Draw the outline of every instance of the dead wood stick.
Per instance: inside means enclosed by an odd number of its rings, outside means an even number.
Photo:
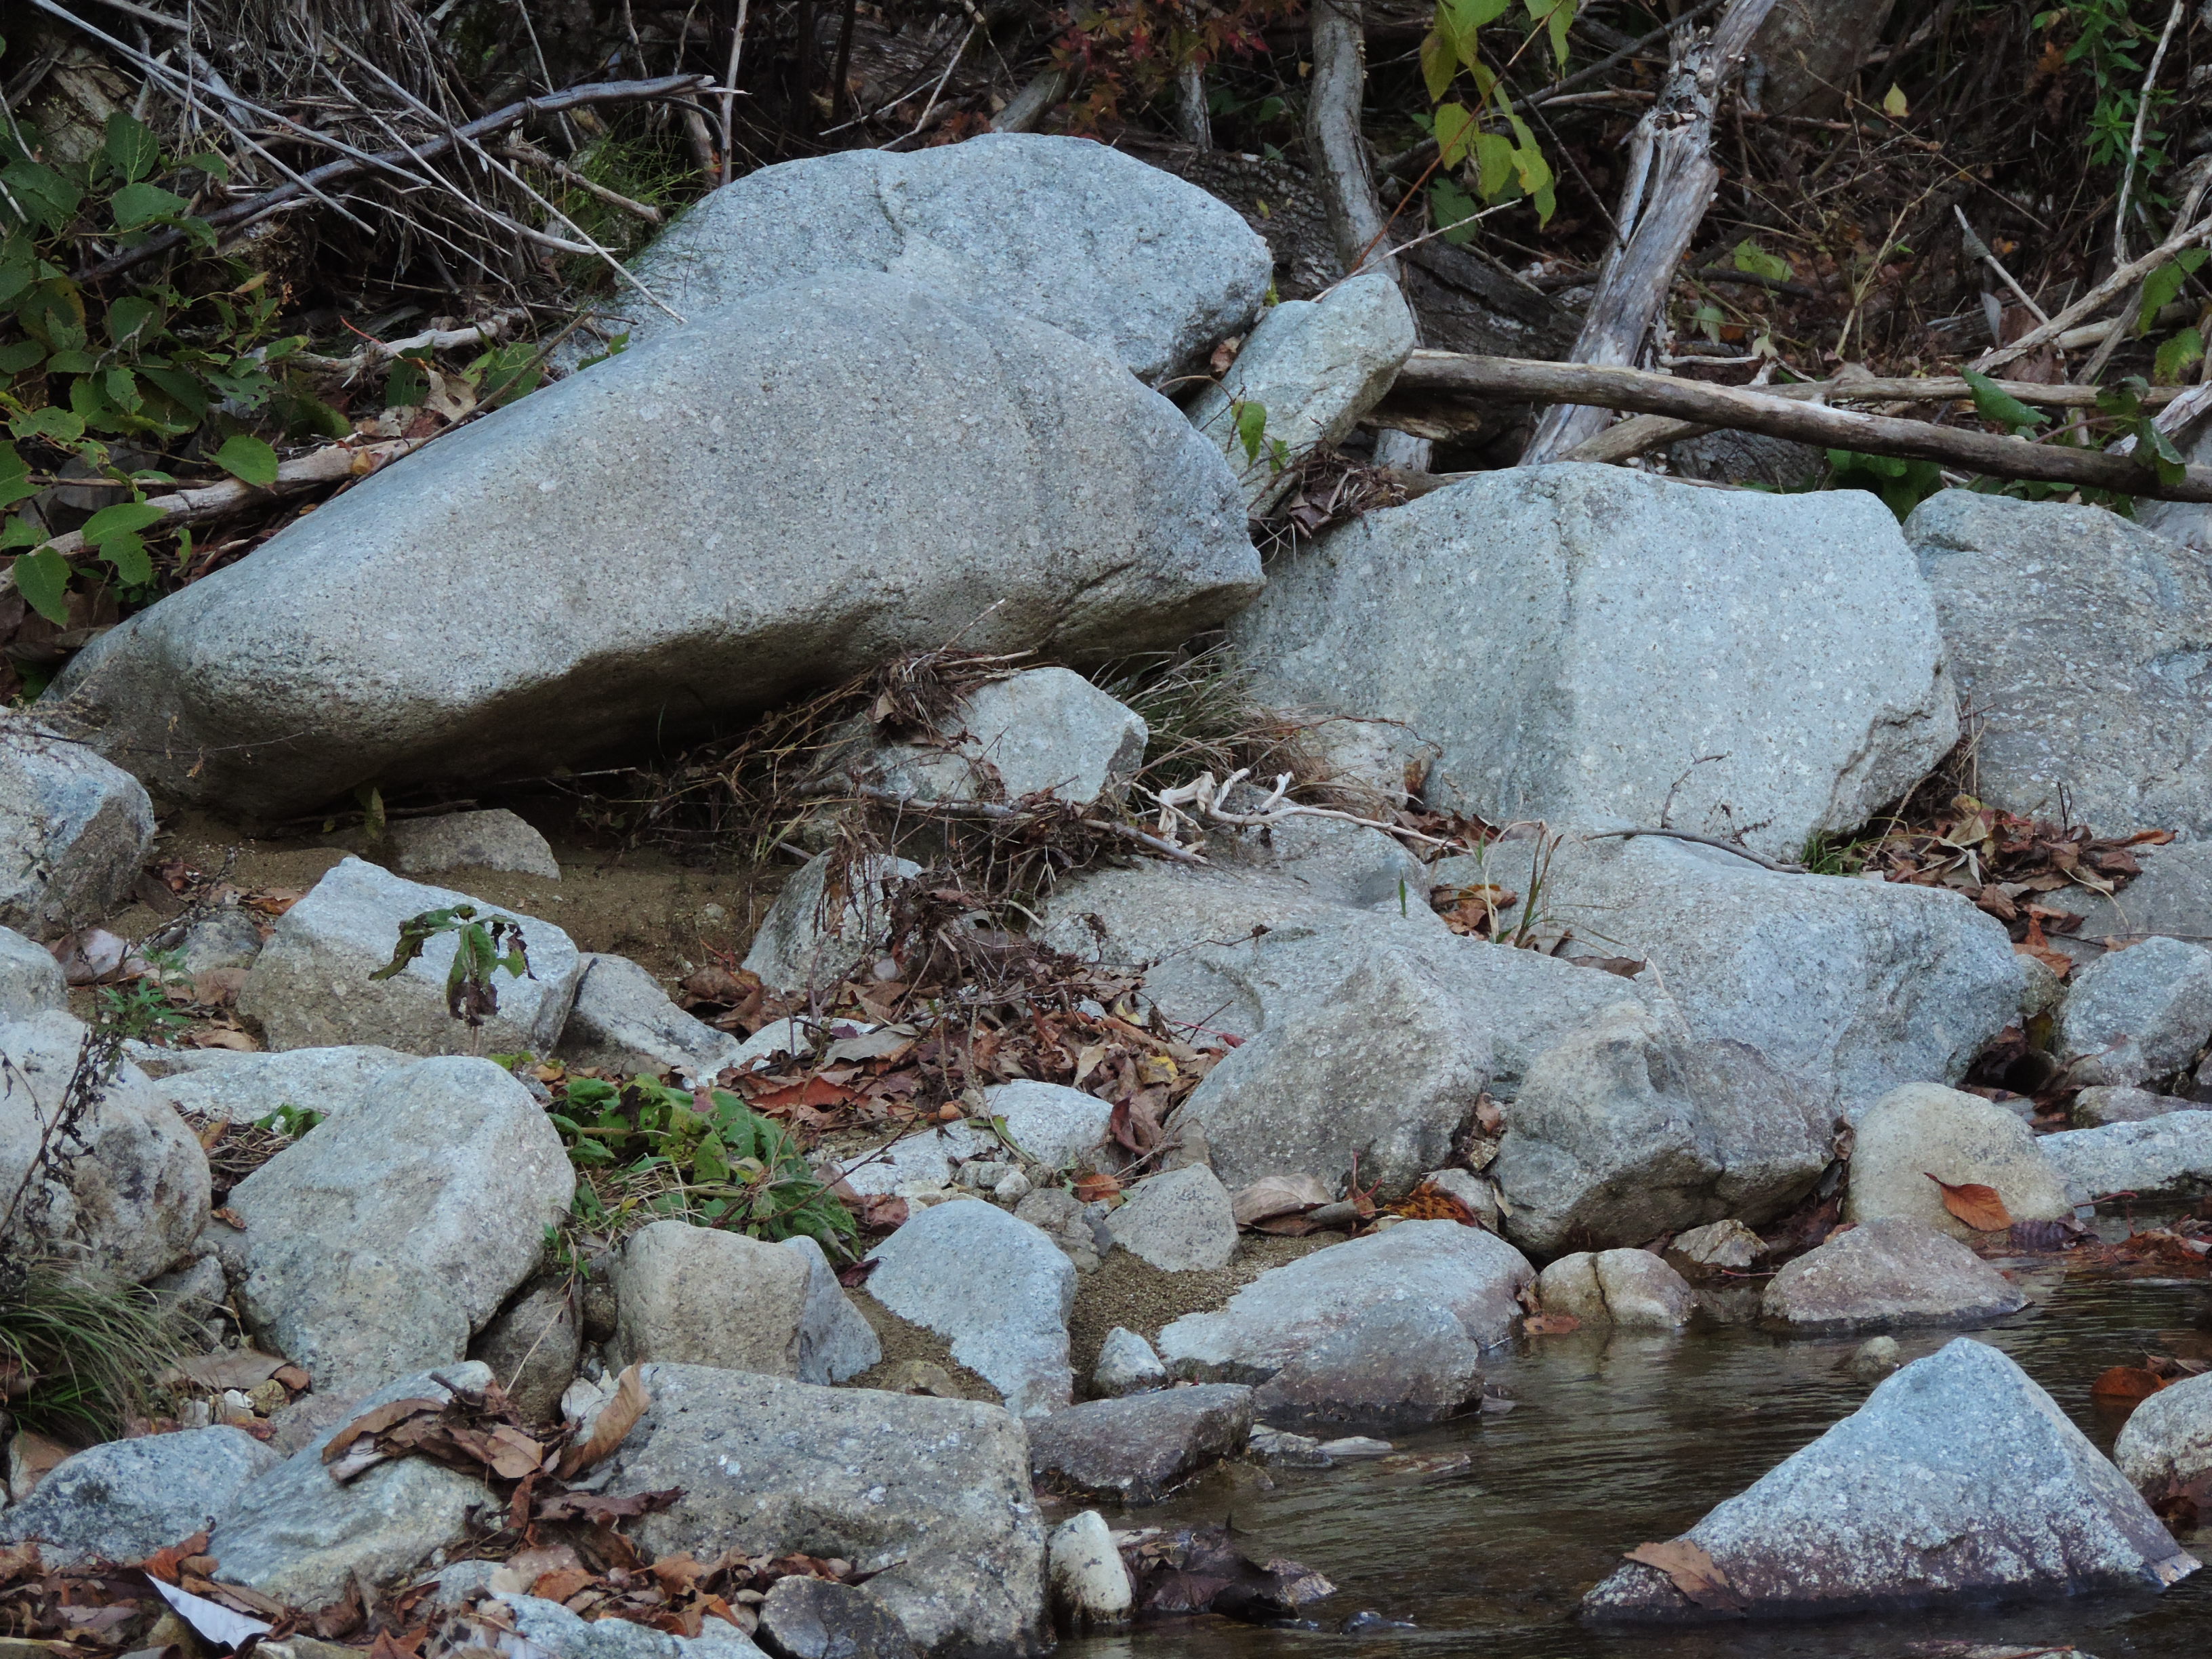
[[[318,373],[342,373],[350,376],[368,368],[392,360],[404,354],[417,350],[441,351],[493,342],[508,325],[527,320],[531,313],[523,308],[499,311],[482,322],[457,329],[426,331],[396,341],[370,341],[348,356],[336,357],[298,352],[283,361]]]
[[[1722,386],[1617,366],[1552,362],[1431,352],[1422,354],[1401,372],[1397,386],[1411,391],[1467,394],[1625,410],[1867,453],[1925,459],[1997,477],[2060,483],[2161,500],[2212,501],[2212,468],[2190,467],[2182,482],[2161,484],[2154,470],[2126,457],[1844,410],[1772,395],[1771,391]]]
[[[1587,834],[1582,839],[1631,838],[1640,836],[1656,836],[1714,848],[1737,855],[1778,873],[1807,873],[1803,864],[1777,861],[1737,844],[1708,836],[1666,828],[1651,827],[1601,831]]]
[[[1315,175],[1338,257],[1347,275],[1363,267],[1397,276],[1397,263],[1384,243],[1389,224],[1370,170],[1359,122],[1364,81],[1361,0],[1316,0],[1311,14],[1313,71],[1309,83],[1306,134]]]
[[[877,787],[840,783],[806,793],[824,794],[848,792],[861,799],[902,808],[919,816],[974,816],[996,822],[1027,819],[1030,815],[1001,804],[980,801],[924,801]],[[1077,821],[1086,828],[1100,830],[1139,845],[1158,854],[1187,864],[1206,866],[1209,861],[1191,851],[1127,825],[1085,817]]]
[[[1984,353],[1972,367],[1982,373],[2017,358],[2059,336],[2134,287],[2140,280],[2174,255],[2212,236],[2212,216],[2188,224],[2148,252],[2115,270],[2074,302],[2014,342]],[[2112,325],[2123,326],[2124,319]]]

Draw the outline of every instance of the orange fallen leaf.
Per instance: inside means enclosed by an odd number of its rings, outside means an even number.
[[[1685,1537],[1665,1542],[1641,1544],[1624,1558],[1662,1571],[1679,1590],[1698,1606],[1717,1611],[1741,1612],[1747,1606],[1723,1571],[1704,1548]]]
[[[1941,1188],[1945,1210],[1968,1226],[1980,1231],[1998,1231],[2012,1227],[2013,1218],[1996,1188],[1978,1183],[1948,1183],[1930,1173],[1926,1176]]]
[[[1523,1321],[1523,1333],[1529,1335],[1565,1334],[1579,1329],[1582,1322],[1577,1316],[1565,1314],[1533,1315]]]
[[[615,1396],[600,1410],[587,1439],[572,1447],[563,1455],[559,1468],[560,1478],[566,1481],[593,1466],[615,1450],[650,1404],[641,1382],[640,1367],[634,1363],[621,1372]]]
[[[1093,1172],[1079,1177],[1073,1186],[1073,1194],[1079,1202],[1086,1204],[1100,1201],[1118,1194],[1121,1189],[1120,1182],[1112,1176]]]
[[[2144,1367],[2112,1366],[2100,1375],[2091,1385],[2092,1398],[2108,1404],[2126,1404],[2131,1406],[2166,1387],[2166,1381]]]

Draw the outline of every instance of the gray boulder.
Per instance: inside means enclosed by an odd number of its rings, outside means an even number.
[[[1695,1294],[1680,1275],[1662,1259],[1645,1249],[1614,1249],[1598,1252],[1577,1252],[1549,1262],[1537,1279],[1537,1294],[1545,1315],[1565,1314],[1589,1325],[1607,1324],[1630,1328],[1677,1329],[1689,1322],[1695,1308]]]
[[[1826,1114],[1796,1082],[1743,1042],[1686,1043],[1643,1006],[1622,1000],[1540,1055],[1504,1110],[1505,1133],[1489,1174],[1505,1200],[1504,1230],[1522,1247],[1547,1255],[1573,1242],[1624,1246],[1666,1232],[1729,1218],[1760,1221],[1782,1212],[1815,1184],[1832,1155]]]
[[[1095,1393],[1104,1397],[1116,1397],[1165,1387],[1170,1379],[1151,1344],[1135,1332],[1116,1325],[1102,1344],[1091,1381]]]
[[[870,759],[880,786],[903,798],[928,801],[981,800],[1013,801],[1040,793],[1080,805],[1123,796],[1143,760],[1149,733],[1143,719],[1085,678],[1064,667],[1047,666],[988,682],[961,700],[945,724],[943,748],[896,744],[878,749]]]
[[[190,1536],[231,1510],[243,1488],[281,1461],[281,1455],[236,1427],[222,1425],[100,1443],[68,1458],[45,1474],[27,1499],[0,1511],[0,1541],[40,1540],[43,1558],[49,1565],[67,1565],[91,1557],[131,1564]]]
[[[1112,1497],[1132,1507],[1157,1504],[1200,1470],[1242,1450],[1254,1423],[1254,1390],[1232,1383],[1157,1390],[1076,1405],[1029,1425],[1030,1468],[1041,1482],[1081,1497]]]
[[[575,1180],[559,1137],[544,1110],[515,1079],[489,1060],[454,1057],[427,1060],[391,1074],[363,1103],[301,1137],[236,1186],[228,1202],[246,1223],[241,1304],[261,1343],[310,1370],[319,1393],[344,1395],[402,1370],[459,1361],[471,1340],[539,1266],[545,1230],[567,1212]]]
[[[1863,1222],[1789,1263],[1770,1281],[1762,1297],[1761,1314],[1801,1332],[1824,1334],[1977,1323],[2008,1316],[2026,1305],[2026,1296],[2003,1273],[1960,1243],[1917,1220],[1894,1216]]]
[[[66,1012],[51,1012],[0,1025],[0,1237],[32,1239],[99,1273],[143,1283],[185,1258],[210,1216],[210,1182],[206,1156],[189,1128],[135,1065],[122,1063],[64,1139],[55,1136],[89,1037],[88,1028]]]
[[[2076,1128],[2096,1128],[2117,1123],[2142,1121],[2179,1111],[2212,1111],[2212,1105],[2179,1097],[2160,1094],[2134,1087],[2099,1085],[2083,1089],[2075,1098],[2070,1109],[2070,1121]]]
[[[106,915],[128,896],[155,830],[152,804],[138,781],[85,744],[70,740],[23,717],[0,711],[0,925],[46,939]]]
[[[824,852],[787,878],[763,919],[741,966],[759,976],[770,990],[788,993],[833,988],[881,946],[890,925],[890,901],[899,883],[921,873],[921,866],[902,858],[858,857],[844,871],[842,904],[832,905],[830,891],[835,854]]]
[[[1124,1203],[1108,1216],[1105,1227],[1115,1243],[1156,1267],[1170,1272],[1218,1269],[1226,1267],[1237,1250],[1237,1226],[1227,1190],[1207,1166],[1195,1164],[1141,1180],[1127,1189]]]
[[[1064,1188],[1038,1188],[1018,1201],[1014,1212],[1018,1218],[1039,1228],[1069,1258],[1081,1273],[1095,1272],[1114,1244],[1105,1229],[1103,1201],[1085,1206]]]
[[[850,271],[886,272],[955,299],[980,301],[1085,339],[1150,383],[1193,366],[1218,339],[1243,330],[1269,288],[1271,254],[1235,210],[1192,185],[1086,139],[1024,135],[989,135],[909,154],[861,149],[763,168],[707,196],[640,256],[633,270],[659,295],[697,324],[781,283]],[[676,326],[652,305],[633,298],[623,307],[633,347]]]
[[[1961,1338],[1883,1381],[1858,1411],[1701,1519],[1684,1537],[1710,1555],[1752,1616],[1839,1614],[1887,1607],[1978,1602],[2003,1597],[2165,1588],[2196,1569],[2142,1500],[2039,1387],[1998,1350]],[[1626,1562],[1583,1598],[1583,1617],[1595,1621],[1674,1621],[1707,1616],[1658,1568]]]
[[[2212,582],[2201,557],[2100,507],[2034,503],[1953,489],[1923,502],[1904,527],[1932,591],[1947,656],[1961,698],[1971,698],[1982,723],[1977,747],[1977,787],[1983,799],[2006,809],[2056,819],[2063,787],[2070,818],[2107,836],[2152,826],[2212,832],[2212,785],[2200,760],[2209,734],[2201,689],[2202,617],[2212,610]]]
[[[220,907],[189,926],[178,946],[185,975],[192,977],[226,969],[249,969],[264,947],[264,938],[259,923],[252,914],[234,905]]]
[[[2037,1144],[2069,1203],[2088,1203],[2112,1194],[2180,1195],[2212,1188],[2212,1112],[2191,1111],[2092,1129],[2068,1131],[2042,1137]]]
[[[1492,1346],[1510,1337],[1521,1311],[1517,1296],[1535,1275],[1522,1254],[1492,1234],[1451,1222],[1407,1222],[1382,1232],[1322,1249],[1259,1275],[1218,1311],[1183,1316],[1161,1331],[1157,1347],[1164,1364],[1176,1376],[1263,1383],[1328,1334],[1352,1323],[1374,1307],[1395,1303],[1430,1304],[1453,1314],[1470,1341]]]
[[[2048,934],[2053,946],[2092,963],[2111,945],[2124,946],[2146,937],[2163,934],[2193,942],[2212,937],[2212,841],[2195,840],[2130,849],[2142,873],[2110,897],[2073,886],[2045,896],[2043,902],[2083,915],[2081,924],[2072,932]]]
[[[534,1424],[558,1420],[562,1397],[575,1376],[583,1344],[579,1299],[565,1281],[540,1280],[508,1301],[471,1344],[470,1357],[488,1365],[523,1419]]]
[[[1249,599],[1262,580],[1233,480],[1212,447],[1113,358],[1049,326],[891,277],[848,274],[757,296],[525,398],[363,482],[242,560],[106,633],[56,684],[99,720],[102,750],[130,755],[162,789],[248,814],[282,817],[356,786],[534,775],[754,708],[951,638],[985,653],[1044,647],[1077,660],[1173,645]],[[827,228],[801,218],[791,233],[818,241]]]
[[[383,848],[395,871],[410,876],[437,874],[453,870],[472,868],[516,872],[560,880],[562,871],[543,834],[510,810],[489,809],[391,821],[386,830]]]
[[[969,1200],[936,1205],[909,1219],[873,1251],[878,1265],[866,1284],[868,1293],[891,1312],[951,1339],[951,1357],[990,1382],[1017,1417],[1037,1417],[1067,1406],[1072,1395],[1067,1320],[1076,1292],[1077,1272],[1070,1259],[1038,1229],[986,1202]]]
[[[574,1001],[555,1053],[568,1065],[629,1074],[672,1070],[704,1082],[739,1060],[744,1044],[732,1035],[708,1025],[676,1006],[653,974],[618,954],[586,953]]]
[[[1959,1240],[1972,1237],[1973,1231],[1945,1207],[1940,1182],[1954,1185],[1978,1184],[1994,1188],[2014,1220],[2057,1219],[2070,1216],[2072,1202],[2047,1152],[2054,1137],[2037,1138],[2020,1117],[1979,1097],[1928,1083],[1893,1090],[1867,1112],[1857,1125],[1844,1215],[1855,1223],[1893,1217],[1913,1220]]]
[[[1417,342],[1415,320],[1395,277],[1371,270],[1336,286],[1317,301],[1286,301],[1268,308],[1246,340],[1229,370],[1218,383],[1204,388],[1187,409],[1191,422],[1213,440],[1238,475],[1254,516],[1264,516],[1295,482],[1295,467],[1309,455],[1342,440],[1388,391]],[[1242,413],[1254,405],[1265,412],[1261,453],[1251,456],[1239,430]]]
[[[241,1584],[295,1607],[315,1609],[339,1600],[355,1576],[366,1586],[401,1583],[435,1552],[459,1541],[467,1532],[471,1510],[479,1504],[501,1505],[483,1481],[422,1457],[403,1457],[382,1462],[342,1486],[322,1461],[323,1449],[347,1423],[376,1406],[407,1399],[444,1401],[450,1385],[478,1390],[493,1380],[488,1366],[468,1361],[398,1378],[360,1399],[338,1422],[242,1490],[211,1534],[208,1553],[217,1559],[219,1581]]]
[[[0,1024],[67,1009],[67,986],[58,962],[49,951],[15,930],[0,926]]]
[[[760,1376],[695,1366],[651,1364],[641,1376],[652,1405],[611,1459],[605,1490],[614,1495],[681,1488],[677,1504],[636,1523],[636,1535],[648,1558],[687,1552],[706,1560],[732,1547],[769,1556],[796,1551],[846,1558],[871,1577],[866,1587],[927,1654],[1035,1650],[1045,1633],[1044,1530],[1032,1497],[1024,1428],[997,1406],[852,1388],[830,1389]]]
[[[2058,1023],[2057,1044],[2062,1059],[2090,1061],[2106,1084],[2130,1085],[2170,1076],[2191,1064],[2212,1035],[2212,950],[2167,937],[2152,937],[2105,955],[2076,971]]]
[[[551,1052],[567,1018],[582,971],[582,958],[567,934],[551,923],[502,910],[459,892],[410,882],[350,856],[337,865],[280,918],[238,996],[239,1011],[259,1023],[273,1050],[368,1042],[422,1054]],[[494,973],[498,1007],[477,1034],[448,1012],[447,979],[459,943],[452,933],[438,934],[398,975],[383,981],[370,978],[392,957],[403,921],[424,912],[471,904],[483,921],[502,916],[521,923],[531,971],[527,978]]]
[[[560,1603],[526,1595],[502,1591],[496,1599],[508,1612],[515,1634],[532,1646],[558,1659],[768,1659],[763,1649],[720,1617],[705,1616],[697,1638],[679,1637],[619,1616],[586,1620]],[[327,1653],[297,1659],[336,1659]],[[450,1572],[441,1579],[441,1589],[453,1576]]]
[[[1023,1155],[1046,1171],[1056,1170],[1081,1164],[1105,1137],[1113,1103],[1076,1089],[1033,1079],[1022,1079],[986,1088],[983,1091],[987,1115],[1000,1121]]]
[[[1852,491],[1791,496],[1715,491],[1601,465],[1566,465],[1479,474],[1397,508],[1367,514],[1271,568],[1267,592],[1231,624],[1231,639],[1262,671],[1261,688],[1280,703],[1402,720],[1440,748],[1425,798],[1501,823],[1532,816],[1574,822],[1620,819],[1731,835],[1773,856],[1794,856],[1812,833],[1854,828],[1917,780],[1956,740],[1957,718],[1930,599],[1893,520],[1873,498]]]
[[[1480,1351],[1452,1312],[1431,1302],[1407,1302],[1376,1305],[1322,1337],[1257,1389],[1253,1401],[1259,1416],[1273,1426],[1341,1432],[1347,1428],[1395,1430],[1433,1423],[1462,1413],[1480,1395]]]
[[[1739,1220],[1729,1218],[1676,1234],[1666,1252],[1669,1260],[1680,1260],[1699,1270],[1739,1271],[1749,1268],[1768,1249],[1758,1234]]]
[[[416,1064],[417,1056],[374,1044],[290,1049],[276,1053],[251,1053],[217,1048],[163,1050],[146,1067],[157,1078],[156,1090],[180,1109],[203,1117],[239,1123],[255,1123],[287,1104],[333,1117],[358,1109],[393,1071]]]
[[[811,1264],[796,1253],[751,1237],[672,1219],[655,1222],[631,1235],[617,1261],[612,1275],[619,1310],[614,1357],[623,1364],[659,1362],[715,1367],[788,1377],[798,1376],[801,1330],[810,1297]]]
[[[847,1294],[820,1243],[811,1237],[800,1236],[783,1240],[782,1247],[798,1255],[806,1266],[807,1276],[798,1333],[796,1376],[800,1382],[820,1384],[839,1383],[872,1367],[883,1358],[880,1340]]]
[[[2212,1373],[2179,1379],[2135,1406],[2114,1443],[2112,1458],[2123,1474],[2147,1497],[2156,1498],[2170,1486],[2187,1485],[2212,1473]]]
[[[767,1651],[779,1659],[914,1659],[915,1648],[902,1623],[865,1589],[802,1574],[793,1574],[775,1582],[758,1609],[758,1635]]]

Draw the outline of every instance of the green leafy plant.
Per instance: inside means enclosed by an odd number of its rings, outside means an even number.
[[[2138,338],[2150,334],[2162,309],[2180,296],[2187,279],[2202,268],[2211,253],[2201,247],[2185,250],[2146,276],[2133,331]],[[2199,326],[2191,324],[2160,343],[2154,357],[2154,378],[2161,384],[2177,382],[2183,372],[2203,359],[2206,350]]]
[[[474,905],[462,904],[421,913],[403,921],[392,959],[368,976],[376,981],[393,978],[422,955],[431,939],[450,933],[455,937],[456,951],[447,975],[447,998],[449,1014],[475,1030],[498,1011],[498,995],[492,976],[501,970],[516,979],[532,977],[520,924],[509,917],[480,916]]]
[[[2151,466],[2162,484],[2179,483],[2186,476],[2186,461],[2168,436],[2155,425],[2153,411],[2144,409],[2141,396],[2150,389],[2142,377],[2130,374],[2115,386],[2100,388],[2096,400],[2099,411],[2118,423],[2119,429],[2106,444],[2107,448],[2131,438],[2133,458]]]
[[[1267,434],[1267,410],[1258,401],[1232,400],[1231,407],[1237,442],[1246,454],[1248,465],[1257,465],[1264,453],[1273,471],[1279,472],[1288,465],[1289,453],[1286,441]]]
[[[2055,38],[2051,43],[2063,64],[2079,69],[2087,78],[2094,97],[2088,124],[2087,160],[2093,167],[2125,161],[2148,66],[2148,53],[2156,46],[2166,7],[2145,8],[2145,17],[2136,17],[2130,0],[2062,0],[2062,3],[2033,16],[2032,27],[2072,36],[2062,46]],[[2166,164],[2166,133],[2149,124],[2173,100],[2172,92],[2154,88],[2138,164],[2141,176],[2146,180]]]
[[[1431,130],[1438,144],[1440,168],[1456,173],[1484,204],[1527,197],[1541,222],[1547,222],[1556,209],[1553,173],[1527,124],[1498,94],[1501,71],[1492,67],[1482,53],[1480,32],[1511,11],[1513,0],[1438,0],[1432,24],[1419,49],[1420,71],[1433,109]],[[1547,39],[1556,66],[1565,67],[1568,32],[1576,13],[1576,0],[1522,0],[1528,20],[1520,50]],[[1454,94],[1463,76],[1474,90],[1473,100]],[[1443,223],[1460,226],[1470,215],[1456,213]]]
[[[176,1006],[168,991],[171,982],[185,977],[181,951],[145,951],[146,972],[124,984],[100,988],[94,995],[95,1026],[102,1033],[118,1040],[131,1040],[162,1044],[190,1022],[190,1016]]]
[[[315,1128],[326,1120],[327,1114],[285,1102],[280,1103],[274,1111],[256,1121],[255,1127],[295,1139]]]
[[[1826,452],[1830,468],[1826,488],[1865,489],[1880,496],[1901,522],[1921,502],[1945,488],[1940,468],[1935,462],[1865,453],[1832,447]]]

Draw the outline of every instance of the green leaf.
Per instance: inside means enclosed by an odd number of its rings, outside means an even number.
[[[110,337],[118,347],[126,347],[157,331],[162,309],[155,302],[140,295],[126,295],[115,300],[107,309],[106,324]]]
[[[1456,167],[1466,156],[1471,135],[1476,125],[1476,117],[1462,104],[1455,101],[1439,105],[1435,112],[1436,136],[1438,143],[1442,166],[1446,168]]]
[[[2204,345],[2198,329],[2191,325],[2161,343],[2155,354],[2154,362],[2154,379],[2160,384],[2177,384],[2185,372],[2205,357]]]
[[[1525,0],[1526,9],[1535,27],[1548,30],[1556,64],[1564,70],[1567,57],[1567,34],[1575,14],[1575,0]]]
[[[1977,410],[1983,417],[2005,427],[2009,431],[2039,428],[2046,423],[2048,416],[2005,392],[1993,380],[1970,369],[1962,371]]]
[[[12,434],[18,439],[42,438],[58,443],[72,443],[84,436],[83,420],[71,412],[50,406],[27,411],[11,419],[9,424]]]
[[[429,388],[420,362],[408,356],[403,355],[394,359],[386,377],[384,395],[386,407],[413,407],[420,404]]]
[[[1794,268],[1784,259],[1760,248],[1752,238],[1746,238],[1738,244],[1733,252],[1733,263],[1736,270],[1779,282],[1790,280],[1794,276]]]
[[[45,349],[38,341],[26,339],[0,348],[0,374],[12,376],[39,365],[45,357]]]
[[[277,478],[278,463],[275,451],[264,440],[240,432],[227,439],[211,459],[218,465],[246,483],[262,488],[271,487]]]
[[[1470,222],[1478,211],[1477,203],[1455,181],[1449,179],[1438,179],[1430,187],[1431,211],[1447,244],[1462,245],[1472,239],[1475,233]]]
[[[46,366],[49,373],[56,374],[88,374],[99,367],[99,359],[90,353],[79,349],[64,349],[54,352],[48,360]]]
[[[2179,295],[2187,277],[2203,265],[2209,254],[2205,248],[2191,248],[2156,269],[2144,279],[2134,332],[2139,337],[2148,333],[2154,323],[2159,312]]]
[[[106,538],[97,547],[98,556],[113,565],[120,580],[126,586],[139,587],[151,584],[155,574],[142,538],[133,532]]]
[[[2161,483],[2169,485],[2180,483],[2187,476],[2185,459],[2166,433],[2159,429],[2151,417],[2144,416],[2133,423],[2136,442],[2134,453],[2139,460],[2148,459]]]
[[[16,586],[27,604],[46,619],[58,626],[65,626],[70,620],[66,596],[70,568],[66,561],[49,546],[16,557],[12,567]]]
[[[151,131],[126,111],[117,109],[106,116],[104,152],[110,165],[122,176],[126,185],[133,184],[152,173],[160,161],[160,145]]]
[[[174,402],[196,422],[205,414],[210,404],[204,390],[195,376],[179,369],[142,366],[139,372],[143,378]]]
[[[1420,43],[1419,60],[1425,88],[1431,103],[1441,100],[1458,72],[1459,59],[1455,36],[1447,32],[1440,8],[1437,22]]]
[[[1477,191],[1485,202],[1495,202],[1513,183],[1514,144],[1502,135],[1484,133],[1477,136],[1472,145],[1477,168]]]
[[[1267,410],[1264,405],[1255,400],[1233,404],[1236,434],[1239,442],[1245,451],[1249,463],[1256,463],[1265,436]]]
[[[110,204],[118,229],[133,230],[155,220],[184,215],[189,204],[185,200],[172,192],[149,184],[141,182],[127,185],[112,197]]]
[[[229,163],[221,155],[210,151],[204,151],[185,157],[179,165],[198,170],[219,182],[228,183],[230,176]]]
[[[68,224],[83,198],[81,189],[57,170],[26,159],[18,159],[0,170],[0,188],[33,219],[52,231],[60,231]]]
[[[85,523],[81,532],[87,544],[100,547],[112,538],[136,532],[154,525],[167,516],[163,510],[143,501],[121,502],[100,509]]]

